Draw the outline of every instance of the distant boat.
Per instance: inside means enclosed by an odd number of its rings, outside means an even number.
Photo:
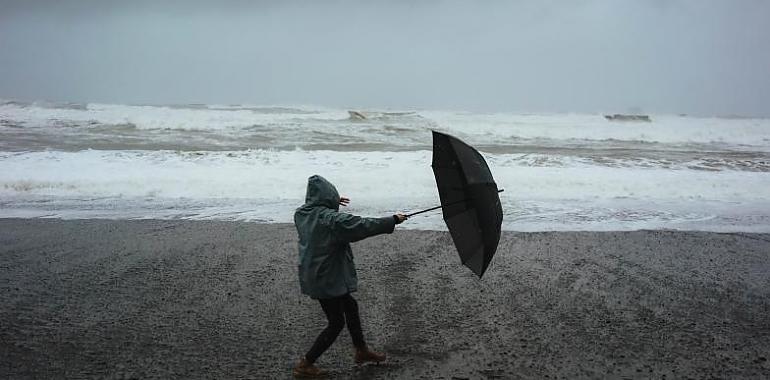
[[[613,115],[604,115],[605,118],[610,121],[638,121],[651,122],[651,118],[647,115],[631,114],[615,114]]]

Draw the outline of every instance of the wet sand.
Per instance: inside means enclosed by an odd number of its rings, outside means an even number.
[[[341,378],[667,378],[770,378],[770,235],[659,231],[611,232],[505,233],[489,271],[481,281],[460,264],[447,232],[399,231],[354,244],[361,288],[357,294],[368,344],[389,354],[386,365],[353,366],[350,339],[346,331],[318,362]],[[290,369],[326,323],[318,303],[300,294],[296,276],[296,235],[293,226],[229,222],[164,221],[75,221],[0,219],[0,378],[290,378]]]

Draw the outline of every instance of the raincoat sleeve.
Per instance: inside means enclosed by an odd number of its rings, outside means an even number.
[[[390,216],[382,218],[365,218],[344,213],[335,213],[332,217],[331,229],[336,240],[344,242],[353,242],[361,240],[365,238],[385,233],[393,233],[396,223],[394,218]]]

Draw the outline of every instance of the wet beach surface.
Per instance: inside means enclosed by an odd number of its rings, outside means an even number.
[[[353,244],[361,288],[356,294],[369,346],[390,355],[387,364],[354,366],[350,338],[345,330],[317,364],[333,371],[336,378],[461,378],[770,378],[770,234],[728,234],[668,231],[504,233],[492,264],[482,281],[460,264],[448,233],[429,231],[398,231]],[[141,221],[0,219],[0,378],[290,378],[291,369],[326,323],[319,304],[300,294],[296,269],[296,233],[292,225],[202,221]]]

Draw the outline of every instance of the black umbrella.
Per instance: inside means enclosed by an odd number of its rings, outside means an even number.
[[[500,236],[502,217],[502,209],[498,193],[504,190],[498,190],[488,166],[480,153],[470,146],[453,136],[433,131],[433,160],[432,164],[441,202],[440,206],[406,215],[411,216],[440,208],[462,262],[481,278],[486,270],[496,251]]]

